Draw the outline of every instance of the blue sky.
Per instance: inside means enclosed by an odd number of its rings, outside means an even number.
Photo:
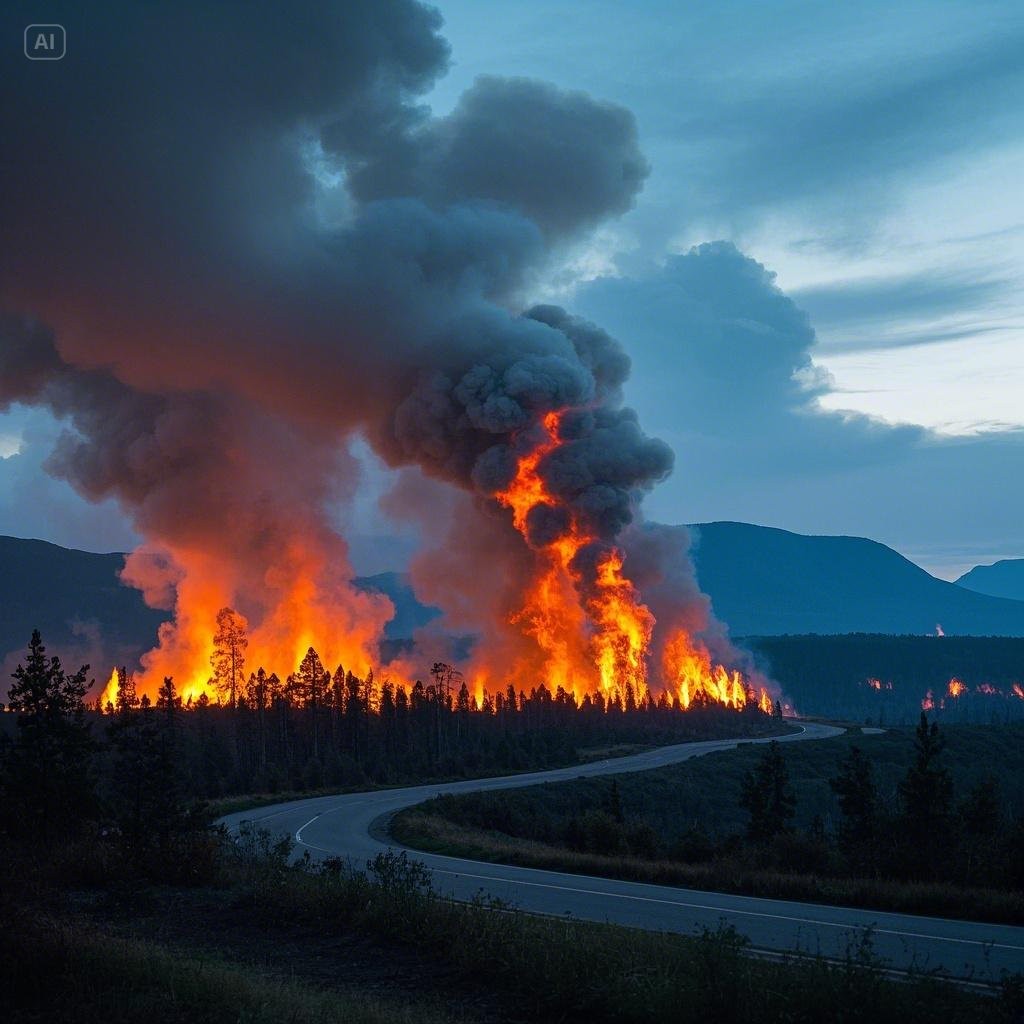
[[[559,253],[521,298],[556,301],[606,326],[635,359],[627,395],[648,431],[671,442],[678,468],[648,499],[648,516],[670,522],[735,519],[809,532],[866,535],[892,545],[938,575],[954,577],[977,562],[1024,555],[1024,402],[1024,35],[1024,10],[1019,3],[744,4],[459,2],[440,3],[452,52],[451,69],[427,98],[436,113],[448,112],[478,75],[528,76],[620,104],[634,112],[651,173],[634,209]],[[124,548],[134,537],[115,507],[87,505],[42,469],[57,428],[45,413],[17,408],[0,417],[0,531],[97,549]],[[385,567],[390,534],[373,505],[384,485],[379,467],[372,468],[352,519],[363,569]]]

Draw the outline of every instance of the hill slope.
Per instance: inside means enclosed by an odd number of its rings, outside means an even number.
[[[25,651],[33,628],[40,628],[47,647],[64,655],[90,660],[101,652],[107,655],[109,661],[136,656],[154,643],[159,625],[168,615],[146,607],[138,591],[121,585],[117,575],[125,560],[122,554],[98,554],[68,549],[47,542],[0,536],[0,661],[8,653]],[[3,689],[8,680],[2,679],[0,685]]]
[[[712,523],[693,526],[694,558],[702,588],[711,595],[717,615],[729,624],[733,636],[809,633],[930,633],[939,622],[949,634],[1024,636],[1024,603],[981,594],[934,578],[886,546],[862,538],[805,536],[741,523]],[[136,590],[122,586],[116,577],[124,556],[69,550],[46,542],[0,537],[0,656],[23,651],[33,628],[40,628],[49,647],[68,658],[92,661],[98,670],[116,660],[130,663],[155,643],[157,628],[168,614],[147,608]],[[439,613],[418,602],[404,574],[384,573],[356,580],[358,586],[386,593],[396,605],[396,615],[386,628],[386,638],[399,642]]]
[[[990,565],[978,565],[956,580],[956,584],[972,591],[986,595],[1024,601],[1024,559],[1004,559]]]
[[[717,616],[729,624],[733,636],[811,633],[931,633],[939,623],[948,634],[1024,636],[1024,602],[983,595],[935,578],[888,547],[865,538],[802,535],[743,523],[717,522],[692,526],[694,559],[701,588],[711,596]]]

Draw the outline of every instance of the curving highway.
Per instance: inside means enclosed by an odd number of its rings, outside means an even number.
[[[872,928],[875,952],[895,970],[918,969],[976,981],[997,981],[1004,972],[1024,972],[1024,927],[995,925],[708,892],[474,861],[416,851],[416,856],[431,870],[437,890],[465,900],[482,892],[509,902],[526,911],[607,922],[659,931],[693,933],[726,920],[749,938],[754,949],[775,952],[803,952],[840,958],[857,943],[865,928]],[[628,757],[527,774],[299,800],[229,815],[220,820],[230,829],[251,820],[277,834],[288,834],[314,857],[339,856],[360,864],[384,850],[399,848],[382,827],[391,814],[442,793],[519,788],[541,783],[649,770],[748,742],[768,742],[764,739],[704,741],[665,747]],[[822,739],[840,734],[842,729],[806,722],[799,732],[776,738],[782,743]]]

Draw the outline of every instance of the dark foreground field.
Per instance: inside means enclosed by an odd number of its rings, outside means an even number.
[[[418,1022],[652,1021],[901,1021],[929,1019],[980,1024],[1016,1021],[1024,1008],[1024,991],[1016,978],[988,996],[956,989],[924,976],[891,982],[875,967],[868,935],[839,964],[820,961],[769,963],[744,957],[744,941],[728,928],[691,938],[640,933],[621,928],[531,917],[504,908],[453,904],[428,894],[417,868],[399,856],[380,859],[367,876],[333,863],[321,869],[287,865],[287,851],[252,833],[237,847],[219,837],[191,855],[204,864],[201,884],[170,886],[134,874],[109,845],[83,841],[42,862],[17,850],[4,850],[19,884],[7,887],[0,902],[5,927],[0,934],[0,984],[4,994],[5,1022],[62,1021],[71,1024],[136,1022]]]

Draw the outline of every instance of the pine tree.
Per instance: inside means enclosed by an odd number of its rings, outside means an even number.
[[[915,757],[899,787],[902,809],[901,821],[905,843],[906,860],[912,874],[927,877],[934,873],[938,856],[950,845],[953,784],[948,770],[937,763],[946,742],[935,722],[929,723],[926,715],[922,710],[915,736]]]
[[[297,676],[297,691],[301,696],[301,701],[309,711],[311,719],[313,758],[319,760],[320,748],[319,740],[320,722],[320,710],[331,675],[326,672],[316,651],[311,646],[301,662]]]
[[[88,666],[83,666],[73,675],[65,672],[58,657],[48,658],[38,629],[32,635],[25,663],[17,666],[9,693],[9,708],[19,713],[16,738],[8,753],[4,805],[10,829],[45,841],[57,833],[72,833],[95,808],[95,795],[90,762],[94,745],[84,716]]]
[[[159,690],[156,706],[143,709],[125,706],[108,726],[111,745],[115,752],[113,772],[113,809],[119,826],[124,847],[139,868],[158,870],[168,865],[168,857],[173,855],[173,840],[189,826],[183,799],[183,788],[179,773],[180,745],[179,719],[181,703],[171,678],[166,676]]]
[[[747,829],[748,838],[755,842],[764,842],[787,830],[795,811],[795,796],[789,781],[788,770],[778,742],[773,740],[757,768],[746,773],[741,793],[741,805],[748,811],[750,818]]]
[[[224,607],[217,614],[216,623],[217,629],[213,640],[214,648],[210,661],[214,672],[213,685],[221,697],[227,697],[229,706],[234,707],[244,679],[245,653],[248,644],[246,619],[229,607]]]
[[[878,818],[878,799],[872,765],[859,747],[853,746],[845,759],[840,763],[839,774],[830,780],[830,787],[837,796],[843,816],[839,831],[840,847],[856,869],[876,870],[876,864]]]

